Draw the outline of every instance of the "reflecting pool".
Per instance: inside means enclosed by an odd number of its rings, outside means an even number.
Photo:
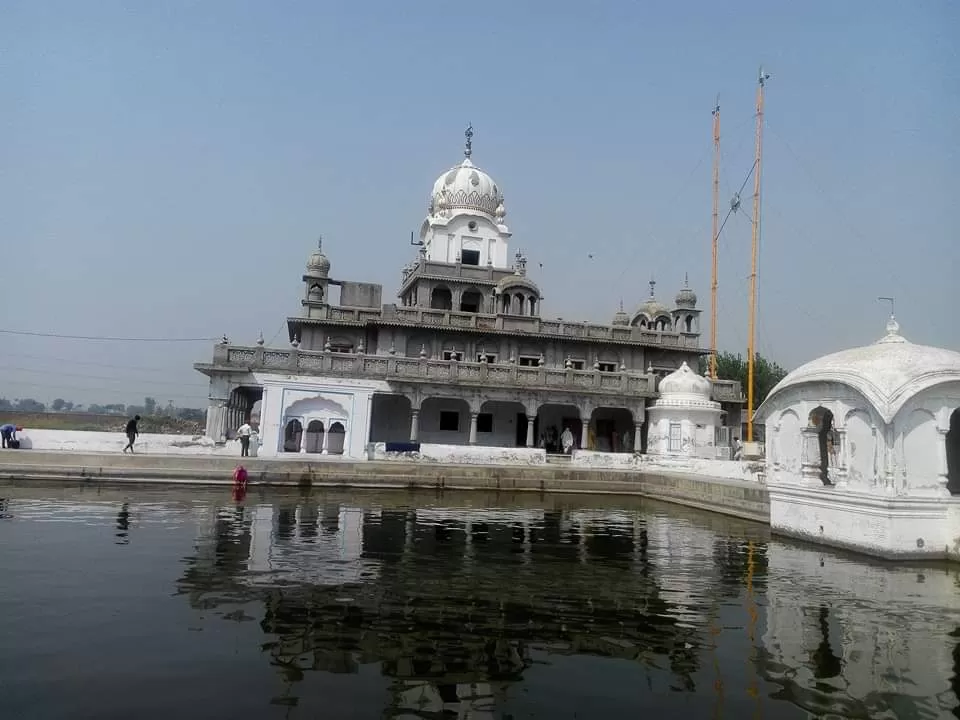
[[[957,569],[941,565],[887,565],[773,538],[765,526],[639,499],[498,494],[254,491],[238,499],[227,489],[27,485],[0,484],[0,716],[6,718],[204,718],[617,718],[624,717],[785,718],[960,718],[960,581]]]

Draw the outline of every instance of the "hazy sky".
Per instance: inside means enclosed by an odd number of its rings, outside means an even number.
[[[504,188],[509,225],[543,291],[545,316],[608,321],[622,299],[628,308],[645,300],[653,273],[659,299],[672,300],[687,272],[704,311],[704,345],[709,342],[711,107],[719,92],[723,126],[722,207],[752,167],[757,65],[768,69],[758,348],[789,368],[827,352],[878,339],[887,315],[876,296],[894,294],[904,335],[916,342],[960,349],[958,220],[960,100],[960,4],[953,2],[536,2],[325,2],[0,0],[0,224],[0,329],[94,336],[230,339],[253,344],[259,331],[285,344],[284,320],[299,311],[302,266],[321,232],[335,277],[383,283],[385,301],[393,301],[402,265],[416,255],[408,235],[422,223],[434,179],[462,157],[463,129],[474,124],[474,160]],[[150,395],[182,405],[204,405],[205,380],[190,365],[211,355],[209,342],[104,342],[35,338],[0,333],[0,397],[131,403]],[[721,240],[720,319],[722,349],[745,350],[750,231],[748,189],[742,215],[732,217]]]

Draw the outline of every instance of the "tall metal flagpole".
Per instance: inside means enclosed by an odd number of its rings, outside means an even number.
[[[713,112],[713,133],[714,149],[713,172],[713,200],[712,223],[712,268],[711,291],[711,348],[709,372],[711,378],[717,379],[717,323],[718,259],[719,211],[719,174],[720,152],[720,109],[718,96]]]
[[[747,391],[748,395],[747,442],[753,442],[754,384],[755,338],[756,326],[757,280],[758,248],[760,234],[762,138],[764,106],[764,89],[766,80],[770,77],[761,67],[759,71],[756,107],[756,141],[754,177],[753,213],[748,328],[748,364]]]

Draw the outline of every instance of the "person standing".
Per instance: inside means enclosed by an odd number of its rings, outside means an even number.
[[[126,426],[125,432],[129,443],[123,448],[123,452],[129,450],[132,454],[134,451],[134,444],[139,434],[138,423],[141,419],[140,415],[136,415],[131,419],[129,420]]]
[[[252,427],[249,423],[245,423],[238,428],[237,433],[241,446],[241,457],[248,457],[251,439],[251,434],[254,432]]]
[[[22,430],[22,428],[9,423],[0,426],[0,437],[2,437],[2,448],[14,448],[14,443],[16,440],[16,432]]]
[[[573,448],[574,442],[573,434],[569,426],[566,426],[563,431],[560,438],[563,454],[571,454]]]

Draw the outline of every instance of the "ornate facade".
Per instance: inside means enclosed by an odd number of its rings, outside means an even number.
[[[654,281],[650,281],[650,297],[630,314],[621,307],[609,323],[572,322],[542,317],[540,288],[527,273],[527,258],[519,251],[510,259],[504,195],[498,184],[473,163],[470,129],[464,159],[436,180],[420,231],[417,258],[402,269],[397,303],[382,303],[381,285],[336,279],[321,246],[309,257],[303,277],[302,313],[288,319],[289,347],[240,346],[225,339],[215,347],[212,361],[194,366],[211,379],[207,435],[222,442],[251,415],[260,419],[263,456],[293,452],[363,456],[370,442],[459,444],[555,449],[557,436],[569,426],[579,447],[611,451],[641,451],[645,446],[646,405],[657,397],[658,379],[702,355],[697,297],[685,283],[670,307],[656,300]],[[729,425],[739,425],[742,396],[738,382],[712,381],[711,396],[729,412]]]

